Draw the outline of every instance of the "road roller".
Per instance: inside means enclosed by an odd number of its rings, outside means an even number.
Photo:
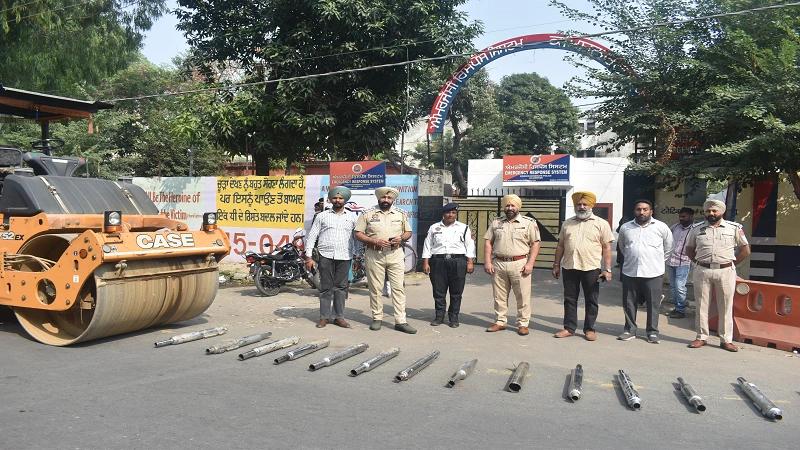
[[[0,146],[0,304],[10,307],[27,333],[40,343],[63,346],[194,318],[204,312],[214,300],[218,287],[218,262],[229,253],[230,243],[225,233],[218,229],[214,211],[204,214],[201,229],[191,230],[185,223],[164,217],[141,187],[128,183],[72,176],[85,162],[80,158],[53,156],[51,150],[56,141],[49,138],[46,124],[53,120],[87,118],[99,109],[112,106],[0,87],[0,115],[32,118],[42,123],[42,139],[31,144],[39,152],[24,152],[16,148]]]

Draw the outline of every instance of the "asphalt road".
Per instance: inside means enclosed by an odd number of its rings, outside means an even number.
[[[531,335],[522,338],[510,330],[489,335],[483,329],[491,323],[491,287],[485,274],[472,275],[465,293],[460,329],[428,326],[433,308],[428,280],[416,274],[407,280],[409,322],[421,332],[408,336],[391,329],[391,302],[385,298],[387,316],[383,330],[370,332],[368,299],[364,287],[353,287],[346,314],[355,327],[317,329],[318,302],[312,291],[295,285],[274,298],[262,298],[252,286],[222,287],[208,313],[192,321],[66,348],[49,347],[29,340],[8,309],[0,309],[0,449],[48,448],[452,448],[457,447],[634,448],[797,448],[800,435],[800,358],[782,351],[741,344],[742,350],[734,355],[711,345],[696,350],[685,347],[694,338],[693,319],[674,320],[661,316],[661,345],[648,344],[642,339],[627,342],[615,341],[623,322],[618,281],[602,285],[598,342],[588,342],[578,336],[556,341],[551,335],[560,328],[562,313],[560,284],[538,269],[534,281],[534,318]],[[300,336],[303,342],[329,336],[330,348],[295,361],[273,366],[274,354],[239,362],[237,352],[205,356],[205,348],[222,340],[271,330],[273,337]],[[783,422],[765,420],[735,386],[739,375],[757,384],[784,412]],[[225,336],[155,350],[152,343],[173,334],[224,325],[231,331]],[[368,352],[318,372],[308,372],[308,364],[330,353],[361,341],[370,344]],[[355,379],[346,375],[356,364],[393,345],[402,349],[398,358]],[[641,411],[629,411],[613,376],[622,368],[630,375],[644,400]],[[410,362],[435,349],[442,351],[439,359],[409,382],[393,383],[393,376]],[[708,411],[695,414],[672,386],[681,375],[703,395]],[[577,404],[564,398],[569,371],[579,362],[585,369],[584,396]],[[504,390],[512,368],[520,361],[529,361],[532,370],[519,394]],[[451,390],[443,386],[459,365],[470,358],[479,358],[477,372]]]

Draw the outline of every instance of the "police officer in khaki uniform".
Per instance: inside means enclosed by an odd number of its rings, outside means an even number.
[[[699,348],[705,345],[709,335],[708,316],[711,292],[714,290],[719,317],[718,328],[722,349],[736,353],[738,349],[733,343],[733,300],[736,281],[735,265],[747,258],[750,254],[750,248],[741,226],[723,219],[726,208],[724,203],[718,200],[708,200],[703,205],[706,221],[692,228],[686,239],[685,253],[694,263],[693,281],[695,297],[698,303],[695,318],[697,334],[696,339],[689,344],[689,348]]]
[[[493,277],[494,310],[496,316],[495,323],[487,328],[486,332],[495,332],[506,329],[509,293],[512,289],[517,302],[517,316],[518,334],[524,336],[529,334],[529,324],[531,313],[531,288],[534,263],[540,248],[540,233],[535,220],[518,214],[523,204],[517,195],[511,194],[503,197],[501,202],[505,215],[494,220],[484,235],[485,243],[485,271]]]
[[[365,258],[367,270],[367,277],[373,321],[369,328],[374,331],[381,329],[383,314],[383,307],[381,299],[381,292],[385,281],[388,277],[391,289],[391,297],[394,309],[395,329],[412,335],[418,331],[407,323],[405,311],[406,299],[404,289],[405,256],[402,244],[412,237],[411,225],[405,212],[392,206],[400,192],[391,187],[382,187],[375,191],[379,206],[366,210],[359,218],[355,227],[355,237],[366,245]]]

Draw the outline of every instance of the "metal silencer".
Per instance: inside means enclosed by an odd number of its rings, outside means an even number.
[[[642,401],[630,378],[623,370],[619,370],[619,382],[625,396],[626,401],[630,408],[638,411],[641,407]]]
[[[215,346],[210,347],[206,349],[206,354],[219,354],[262,341],[270,337],[273,333],[267,332],[258,334],[246,336],[238,339],[227,341]]]
[[[376,356],[363,362],[359,365],[350,371],[350,376],[354,377],[362,373],[367,372],[375,368],[397,356],[399,353],[400,349],[395,347],[383,352],[382,352]]]
[[[186,333],[174,336],[168,339],[155,342],[154,346],[157,348],[171,345],[175,345],[225,334],[228,330],[224,327],[218,327],[209,329]]]
[[[581,398],[582,394],[583,369],[581,364],[577,364],[575,369],[571,370],[569,388],[569,396],[573,402],[577,401]]]
[[[438,350],[434,350],[434,351],[417,360],[405,369],[401,371],[395,376],[395,380],[399,382],[408,380],[414,376],[430,364],[439,357],[440,353]]]
[[[328,339],[323,339],[321,340],[313,341],[295,349],[289,351],[285,354],[275,359],[273,363],[278,364],[288,361],[294,360],[329,346],[330,340]]]
[[[453,374],[447,384],[447,386],[451,388],[454,387],[457,382],[465,379],[473,373],[477,364],[478,360],[477,359],[473,359],[462,364],[460,368]]]
[[[685,382],[684,378],[678,377],[678,381],[681,391],[683,395],[686,399],[689,404],[694,407],[697,412],[703,412],[706,410],[706,406],[703,403],[702,399],[691,385]]]
[[[269,353],[277,350],[295,345],[300,341],[300,338],[296,336],[292,336],[283,339],[272,341],[262,346],[256,347],[239,355],[238,359],[242,361]]]
[[[366,351],[369,347],[367,343],[361,343],[349,347],[337,353],[332,354],[315,363],[309,365],[309,370],[314,371],[324,367],[330,366],[349,358]]]
[[[508,384],[508,389],[512,392],[519,392],[521,389],[530,367],[528,362],[520,362],[516,367],[512,373],[509,379]]]
[[[760,411],[764,417],[773,420],[782,420],[782,410],[777,407],[755,384],[749,382],[742,377],[738,377],[737,380],[742,389]]]

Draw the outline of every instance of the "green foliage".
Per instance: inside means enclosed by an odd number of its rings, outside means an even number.
[[[218,113],[214,95],[170,96],[142,101],[120,101],[113,110],[98,112],[94,117],[95,134],[87,134],[87,121],[77,121],[51,125],[51,136],[65,140],[65,146],[56,154],[81,156],[88,160],[88,172],[90,176],[114,179],[123,175],[146,176],[188,176],[190,162],[187,150],[192,149],[194,158],[193,171],[194,176],[220,175],[226,157],[209,125]],[[183,77],[178,70],[155,66],[143,59],[116,74],[101,87],[84,93],[89,98],[116,98],[147,93],[195,89],[201,86],[199,82]],[[2,124],[0,128],[0,142],[12,143],[24,149],[30,149],[29,143],[39,137],[39,127],[31,122],[21,121]]]
[[[554,146],[562,150],[574,149],[578,122],[577,110],[563,91],[550,84],[548,80],[533,73],[526,74],[514,74],[503,78],[497,91],[497,100],[498,108],[503,117],[502,133],[510,137],[511,147],[504,153],[525,154],[549,154]]]
[[[612,40],[613,48],[629,65],[630,72],[609,73],[601,70],[590,70],[590,78],[573,84],[573,93],[610,99],[595,111],[603,131],[611,129],[619,135],[618,145],[634,140],[649,147],[650,153],[641,166],[672,184],[694,177],[749,183],[762,176],[784,171],[792,180],[800,197],[800,139],[800,114],[796,106],[800,97],[800,33],[800,9],[789,7],[679,25],[631,32]],[[600,24],[608,28],[630,28],[650,23],[761,6],[766,2],[758,0],[641,0],[635,4],[610,0],[589,0],[595,10],[585,14],[560,5],[568,17]],[[684,141],[692,141],[693,152],[681,152]]]
[[[43,92],[53,92],[63,95],[76,96],[85,93],[84,88],[98,85],[104,80],[137,58],[143,37],[142,33],[151,27],[153,19],[159,17],[165,10],[165,0],[140,0],[133,2],[122,0],[75,0],[68,2],[61,0],[5,0],[0,3],[0,81],[5,86]]]
[[[346,70],[471,50],[471,41],[479,32],[479,25],[467,23],[465,14],[457,9],[465,0],[426,1],[419,0],[275,0],[230,2],[226,0],[180,0],[180,28],[184,30],[198,60],[212,73],[215,67],[234,66],[243,72],[248,81],[271,80]],[[405,114],[406,77],[412,87],[423,81],[429,64],[415,64],[408,67],[395,67],[269,84],[238,93],[229,101],[247,106],[245,117],[228,118],[240,132],[254,136],[257,163],[272,158],[301,160],[308,156],[319,158],[358,159],[367,154],[389,153],[402,129],[413,119]],[[242,137],[231,134],[230,138],[242,141]],[[241,94],[248,97],[243,101],[237,99]]]

